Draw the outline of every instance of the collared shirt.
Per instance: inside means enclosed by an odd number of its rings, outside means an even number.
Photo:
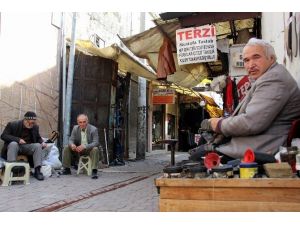
[[[82,128],[81,133],[81,144],[86,146],[88,144],[87,139],[87,134],[86,129],[83,130]]]

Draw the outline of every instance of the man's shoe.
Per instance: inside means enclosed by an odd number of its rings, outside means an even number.
[[[62,172],[61,171],[61,175],[71,175],[71,171],[70,168],[64,168]]]
[[[98,179],[97,169],[93,169],[91,177],[93,179]]]
[[[44,180],[44,177],[42,173],[40,172],[36,172],[35,171],[34,176],[36,179],[41,181]]]

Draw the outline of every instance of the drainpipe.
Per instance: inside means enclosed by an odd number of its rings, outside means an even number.
[[[63,137],[63,143],[65,147],[68,143],[68,140],[70,132],[70,118],[71,112],[72,94],[73,82],[74,68],[75,48],[75,43],[76,23],[76,18],[77,14],[73,13],[72,25],[72,29],[71,46],[69,56],[69,64],[68,69],[67,86],[66,90],[65,107],[64,124]]]

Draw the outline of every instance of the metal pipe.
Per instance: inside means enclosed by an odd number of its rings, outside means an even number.
[[[65,38],[65,13],[61,12],[61,18],[60,31],[58,37],[58,42],[57,47],[58,45],[57,54],[57,72],[59,76],[59,94],[60,92],[59,101],[59,110],[58,115],[59,119],[58,124],[58,130],[60,134],[63,134],[64,114],[65,104],[65,98],[66,78],[66,63]],[[59,135],[59,137],[57,140],[57,144],[60,150],[63,146],[63,135]],[[61,153],[60,156],[62,155]]]
[[[106,128],[104,128],[104,132],[105,144],[106,156],[107,164],[109,167],[109,161],[108,148],[107,141]]]
[[[64,123],[63,142],[63,143],[65,147],[68,143],[68,139],[70,132],[70,118],[71,112],[72,94],[73,84],[74,68],[75,48],[75,43],[76,23],[76,18],[77,14],[73,12],[72,25],[72,31],[71,46],[69,56],[68,76],[67,79],[66,97],[65,102],[66,105],[65,110]]]
[[[67,80],[66,73],[66,49],[65,32],[65,13],[62,13],[61,31],[61,35],[62,53],[62,62],[63,60],[62,69],[62,97],[63,95],[62,102],[62,107],[63,123],[64,125],[65,119],[66,95],[66,78]]]

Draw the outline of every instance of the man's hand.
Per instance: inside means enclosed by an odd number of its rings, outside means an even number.
[[[19,142],[19,144],[26,144],[26,141],[22,139],[20,139]]]
[[[84,145],[79,145],[81,146],[76,147],[76,151],[80,153],[82,151],[86,148],[85,147]]]
[[[217,129],[218,122],[223,118],[211,118],[210,120],[209,118],[210,124],[210,125],[212,129],[214,132],[219,131],[217,130],[218,128]]]
[[[68,147],[70,147],[72,151],[76,151],[76,145],[74,144],[72,144]]]
[[[210,120],[208,119],[204,119],[201,123],[201,129],[205,131],[211,131],[212,129],[210,124]]]
[[[47,146],[47,144],[43,142],[42,144],[41,142],[42,149],[46,148]]]

